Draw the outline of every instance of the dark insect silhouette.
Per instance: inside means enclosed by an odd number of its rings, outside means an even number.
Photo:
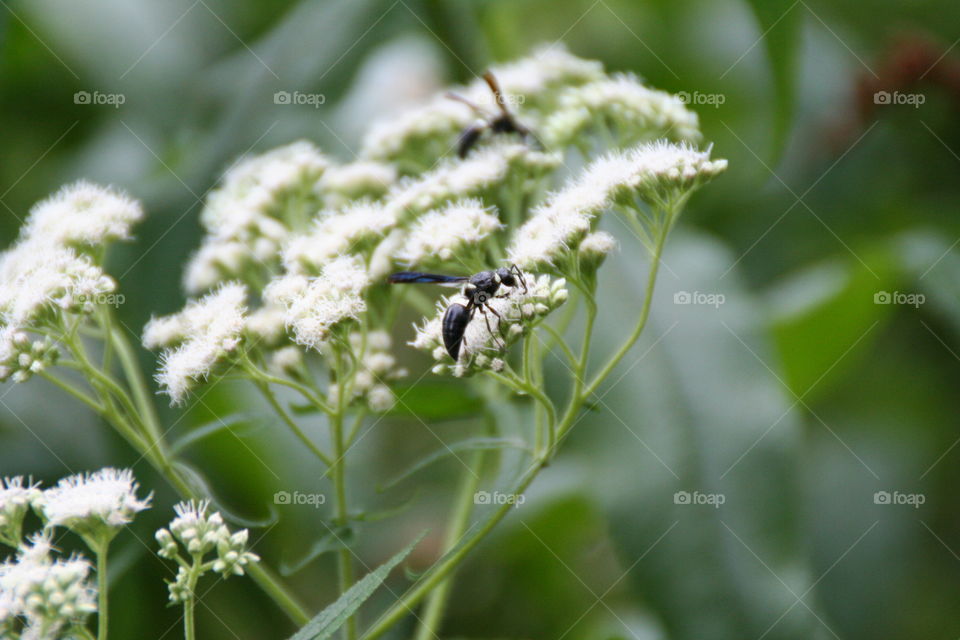
[[[468,127],[461,133],[458,144],[458,156],[462,158],[466,157],[487,129],[493,134],[518,134],[524,141],[533,140],[538,146],[542,146],[530,130],[519,122],[507,108],[505,98],[495,77],[488,71],[482,76],[493,93],[499,112],[496,116],[491,116],[478,106],[460,95],[453,93],[446,93],[449,98],[466,104],[483,118],[478,122]]]
[[[502,316],[488,303],[492,297],[505,297],[506,294],[497,295],[501,286],[512,287],[521,286],[525,295],[528,291],[525,279],[519,267],[514,265],[509,268],[502,267],[496,270],[482,271],[471,276],[454,276],[405,271],[392,274],[389,278],[390,283],[425,283],[445,285],[464,285],[462,294],[468,299],[466,304],[452,303],[445,312],[442,321],[442,335],[445,347],[450,356],[457,361],[465,340],[465,330],[478,309],[483,316],[489,333],[494,335],[486,312],[492,313],[502,321]]]

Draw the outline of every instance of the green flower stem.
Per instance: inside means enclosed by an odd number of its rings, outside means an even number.
[[[445,553],[452,551],[466,530],[475,504],[475,498],[480,482],[480,471],[483,461],[483,451],[473,453],[467,467],[464,471],[452,515],[448,523],[445,535],[444,548]],[[443,617],[444,612],[453,584],[453,572],[430,593],[426,602],[414,640],[432,640],[437,637]]]
[[[196,602],[195,595],[196,586],[202,569],[202,558],[197,554],[193,554],[193,561],[190,567],[187,583],[187,597],[183,604],[184,610],[184,632],[185,640],[195,640],[195,606]]]
[[[104,413],[104,407],[93,398],[82,391],[63,381],[47,371],[40,372],[41,377],[42,377],[85,404],[99,414]]]
[[[97,561],[98,605],[98,640],[107,640],[108,634],[108,580],[107,571],[108,541],[98,545],[95,550]]]
[[[631,334],[618,350],[594,377],[588,385],[581,392],[582,400],[587,398],[594,393],[599,386],[607,377],[625,356],[637,341],[644,329],[648,320],[661,257],[667,234],[666,230],[662,230],[658,235],[654,249],[647,281],[646,290],[639,318]],[[559,436],[563,436],[562,430]]]
[[[322,462],[329,467],[333,465],[333,460],[314,443],[289,415],[279,402],[267,383],[259,381],[255,384],[260,390],[262,394],[281,419],[301,442]]]
[[[109,331],[110,326],[114,324],[111,311],[108,311],[108,322],[105,328],[115,349],[126,379],[131,389],[145,427],[156,447],[165,447],[158,416],[141,369],[129,341],[121,331]]]
[[[349,509],[347,500],[345,464],[346,445],[343,422],[345,390],[346,381],[343,376],[344,370],[342,355],[338,349],[334,349],[334,372],[337,391],[336,409],[330,417],[331,438],[333,443],[333,456],[332,477],[335,493],[335,523],[341,527],[347,526],[349,519]],[[343,546],[337,550],[339,589],[342,596],[353,584],[354,578],[353,556],[350,549]],[[357,623],[356,616],[350,616],[344,627],[344,637],[348,640],[354,640],[357,636]]]
[[[261,369],[250,359],[248,354],[244,353],[241,357],[240,365],[256,380],[260,380],[266,383],[275,384],[288,387],[297,391],[320,410],[329,415],[333,413],[334,409],[317,394],[308,387],[295,381],[275,376]]]

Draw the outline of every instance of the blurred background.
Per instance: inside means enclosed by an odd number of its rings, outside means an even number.
[[[180,308],[182,264],[199,243],[201,199],[235,157],[305,137],[346,162],[369,122],[541,44],[561,41],[574,53],[641,76],[655,87],[687,95],[717,156],[729,158],[729,171],[694,197],[670,243],[649,329],[524,503],[461,569],[442,636],[479,638],[773,639],[778,638],[955,638],[960,636],[960,511],[957,507],[960,332],[960,4],[945,0],[688,0],[585,0],[274,0],[3,0],[0,11],[2,152],[0,171],[0,237],[9,244],[30,206],[66,182],[82,177],[120,186],[145,202],[149,214],[134,242],[114,248],[109,263],[127,300],[118,312],[136,337],[149,317]],[[49,484],[69,472],[132,464],[143,486],[156,488],[155,505],[115,545],[111,623],[115,638],[179,638],[179,610],[165,607],[167,567],[153,555],[152,531],[168,521],[174,496],[110,431],[74,402],[39,381],[0,388],[0,475],[31,474]],[[255,420],[193,444],[184,454],[239,517],[273,523],[256,531],[257,548],[317,610],[335,595],[334,563],[321,544],[307,555],[327,508],[270,509],[275,490],[323,491],[326,485],[292,441],[268,420]],[[370,568],[377,565],[427,526],[435,530],[409,564],[370,605],[367,621],[431,561],[459,465],[447,459],[381,493],[375,488],[439,444],[418,418],[396,415],[383,420],[350,460],[357,501],[367,511],[349,535]],[[293,627],[247,580],[230,580],[205,594],[198,621],[202,638],[283,638]],[[602,273],[601,349],[611,349],[639,302],[645,268],[639,249],[621,227],[621,252]],[[446,381],[429,377],[427,389],[406,399],[439,437],[452,443],[477,426],[467,398],[452,410],[431,402]],[[186,413],[164,409],[173,439],[195,432],[216,412],[235,412],[241,396],[226,386]],[[322,104],[275,104],[277,91],[321,94]],[[153,355],[142,353],[144,371],[154,371]],[[405,323],[397,328],[398,342],[412,337]],[[425,364],[407,353],[415,372]]]

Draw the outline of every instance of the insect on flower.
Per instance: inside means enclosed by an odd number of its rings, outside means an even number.
[[[453,276],[415,272],[396,272],[389,277],[390,283],[430,283],[445,286],[455,286],[464,282],[463,294],[467,301],[466,305],[455,302],[449,306],[444,314],[442,322],[442,335],[445,348],[454,361],[458,360],[467,326],[478,309],[484,317],[488,332],[493,336],[493,331],[489,324],[488,311],[503,320],[502,316],[488,303],[492,297],[506,297],[507,294],[496,295],[501,286],[512,287],[522,286],[524,295],[528,292],[525,278],[518,266],[514,265],[509,268],[502,267],[496,270],[482,271],[471,276]]]
[[[462,158],[466,157],[485,131],[489,129],[493,134],[506,133],[515,133],[525,140],[532,139],[538,146],[542,146],[530,130],[516,120],[511,112],[507,109],[506,100],[495,77],[491,72],[487,71],[482,75],[493,94],[500,113],[492,117],[477,105],[460,95],[450,92],[446,94],[448,98],[459,101],[467,105],[484,119],[467,128],[460,135],[458,146],[458,156]]]

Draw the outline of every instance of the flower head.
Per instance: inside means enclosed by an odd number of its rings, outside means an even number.
[[[327,207],[334,208],[340,207],[352,200],[372,199],[381,197],[397,179],[397,169],[391,164],[371,161],[358,160],[349,164],[329,166],[319,181],[319,187]]]
[[[169,395],[174,403],[181,403],[189,390],[199,381],[207,378],[215,365],[224,360],[239,347],[245,325],[246,301],[246,287],[237,283],[226,283],[198,301],[192,301],[180,312],[171,316],[151,320],[144,329],[143,342],[149,348],[165,347],[161,357],[161,367],[156,377],[163,391]]]
[[[109,540],[123,525],[128,524],[138,512],[149,508],[151,497],[141,498],[137,496],[138,486],[130,469],[105,468],[93,473],[79,474],[61,479],[56,486],[46,490],[34,502],[48,527],[64,526],[90,541],[102,541],[104,537]]]
[[[421,265],[433,262],[449,261],[466,249],[479,246],[482,241],[503,226],[496,215],[478,199],[472,199],[453,202],[438,210],[431,211],[418,218],[413,224],[403,247],[397,255],[398,259],[410,265]]]
[[[369,278],[361,257],[345,254],[332,260],[323,267],[319,276],[311,277],[295,274],[281,276],[270,283],[264,291],[264,298],[269,303],[280,305],[285,309],[285,322],[287,327],[293,331],[295,341],[304,346],[317,349],[328,340],[332,331],[347,321],[355,320],[367,309],[363,294],[369,283]]]
[[[380,204],[361,201],[338,213],[329,213],[319,218],[310,232],[293,238],[287,245],[283,252],[283,262],[289,272],[317,273],[332,258],[351,253],[360,253],[367,249],[372,249],[375,243],[396,224],[396,217],[393,211]]]
[[[3,478],[0,482],[0,542],[15,548],[20,545],[23,520],[29,507],[42,495],[37,485],[19,476],[11,478]]]
[[[32,208],[20,236],[55,244],[87,247],[100,245],[110,240],[129,239],[131,226],[143,218],[142,206],[121,192],[84,181],[80,181],[62,188],[56,193]]]
[[[209,567],[226,578],[232,575],[243,575],[246,566],[260,560],[257,555],[247,550],[248,533],[246,529],[231,533],[219,512],[208,513],[209,501],[179,502],[174,508],[176,515],[167,528],[161,528],[154,535],[160,547],[158,554],[162,557],[180,560],[181,565],[175,581],[168,581],[171,602],[184,602],[192,593],[193,584],[198,576],[184,570],[184,564],[190,564],[181,553],[181,547],[190,557],[202,559],[210,553],[216,553],[216,558]],[[202,564],[200,573],[207,571]]]
[[[568,89],[560,94],[558,107],[548,118],[542,128],[542,135],[550,147],[563,147],[577,142],[600,129],[608,129],[616,139],[620,146],[629,146],[647,140],[653,140],[666,137],[675,140],[698,141],[701,137],[697,114],[687,108],[681,99],[674,95],[646,87],[636,77],[629,75],[618,75]]]

